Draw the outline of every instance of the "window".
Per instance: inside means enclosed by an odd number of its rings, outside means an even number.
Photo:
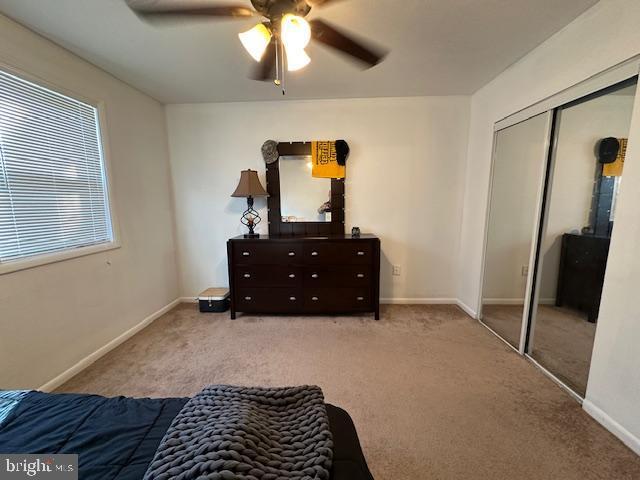
[[[49,254],[47,258],[60,259],[61,255],[50,255],[73,252],[69,257],[90,253],[86,247],[112,245],[114,239],[110,215],[105,171],[97,109],[93,106],[0,71],[0,272],[14,269],[6,266],[27,259],[33,264],[46,263],[41,256]]]

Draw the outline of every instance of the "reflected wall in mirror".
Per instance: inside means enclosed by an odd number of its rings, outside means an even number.
[[[281,209],[282,222],[331,222],[331,180],[327,178],[318,178],[312,177],[312,156],[280,156],[279,161]]]
[[[618,157],[621,163],[623,150],[629,133],[636,90],[635,80],[626,83],[572,103],[558,109],[556,120],[556,135],[540,249],[539,281],[537,287],[537,304],[532,306],[532,324],[530,329],[528,352],[532,357],[580,395],[585,396],[610,240],[614,219],[615,198],[624,173],[612,163],[601,164],[616,157],[602,158],[599,146],[604,138],[619,139]]]
[[[515,348],[519,348],[522,328],[529,269],[542,182],[548,149],[548,137],[550,129],[550,113],[545,113],[497,132],[495,138],[493,166],[486,245],[481,314],[482,321]]]

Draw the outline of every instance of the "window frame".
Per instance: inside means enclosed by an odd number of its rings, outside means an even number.
[[[109,214],[111,222],[112,241],[76,248],[30,256],[4,262],[0,262],[0,275],[86,256],[118,249],[121,247],[119,222],[118,222],[113,194],[113,182],[109,144],[107,130],[106,103],[102,100],[96,100],[71,90],[0,61],[0,70],[41,87],[82,102],[95,108],[97,113],[99,146],[101,151],[104,172],[106,201],[109,208]]]

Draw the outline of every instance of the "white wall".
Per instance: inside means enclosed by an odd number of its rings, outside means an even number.
[[[111,193],[118,216],[122,247],[116,250],[6,274],[0,276],[0,388],[36,388],[51,380],[176,298],[178,293],[168,159],[164,110],[162,105],[59,47],[0,15],[0,62],[21,70],[85,97],[105,102],[112,175]]]
[[[630,138],[612,238],[594,347],[585,404],[585,408],[619,436],[640,455],[640,357],[638,353],[640,342],[640,304],[638,300],[638,289],[640,285],[640,256],[637,249],[640,244],[640,95],[635,102]]]
[[[478,306],[483,238],[492,147],[492,132],[494,122],[629,58],[640,53],[640,3],[636,0],[603,0],[472,96],[470,127],[461,246],[459,262],[459,298],[474,310]],[[636,353],[640,338],[640,314],[635,291],[640,283],[640,260],[637,255],[637,246],[640,239],[640,150],[640,124],[636,114],[629,140],[628,162],[619,203],[597,332],[586,404],[595,405],[609,418],[626,428],[636,439],[632,441],[640,453],[640,420],[637,407],[640,403],[640,357]]]
[[[352,149],[347,165],[346,196],[346,231],[356,224],[362,231],[378,234],[382,240],[382,297],[422,299],[455,298],[456,289],[455,266],[460,228],[469,103],[467,97],[439,97],[434,98],[397,98],[186,105],[171,105],[167,107],[171,161],[174,184],[182,295],[193,296],[209,286],[225,286],[228,282],[225,243],[228,238],[245,232],[238,220],[245,205],[243,199],[230,199],[242,169],[257,169],[264,182],[264,166],[259,148],[266,139],[289,141],[345,138]],[[259,230],[267,232],[265,200],[256,200],[265,221]],[[391,264],[402,266],[402,275],[396,278],[391,275]]]

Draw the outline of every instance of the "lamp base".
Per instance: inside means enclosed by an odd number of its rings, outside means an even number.
[[[259,238],[260,236],[260,234],[254,233],[247,233],[249,234],[244,234],[244,238],[251,238],[249,239],[255,238]]]

